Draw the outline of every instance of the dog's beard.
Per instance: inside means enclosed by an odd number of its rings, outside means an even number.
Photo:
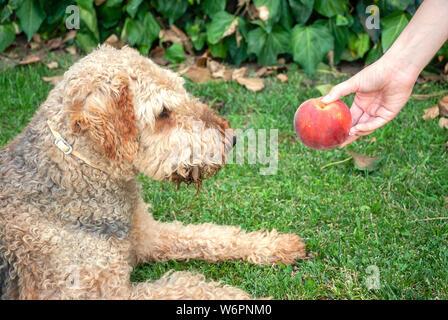
[[[183,182],[184,183],[189,186],[190,185],[194,185],[198,193],[202,186],[202,181],[206,178],[214,175],[221,169],[222,165],[206,165],[201,167],[199,166],[194,166],[187,168],[183,168],[172,173],[169,178],[169,181],[176,183],[178,190]]]

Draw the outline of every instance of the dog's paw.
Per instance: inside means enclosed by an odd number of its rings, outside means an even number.
[[[298,259],[305,258],[306,256],[306,246],[298,235],[294,234],[279,234],[275,242],[274,249],[269,259],[269,263],[275,264],[280,262],[287,265],[292,264]]]

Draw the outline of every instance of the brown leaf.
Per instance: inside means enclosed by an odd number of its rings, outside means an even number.
[[[66,35],[63,40],[64,43],[68,42],[68,41],[72,40],[76,37],[77,31],[78,30],[70,30]]]
[[[262,67],[255,72],[255,74],[259,77],[266,77],[271,76],[277,73],[286,72],[288,70],[286,66],[264,66],[266,67]]]
[[[448,129],[448,118],[446,118],[442,117],[442,119],[441,117],[438,123],[439,127],[443,129]]]
[[[447,74],[448,74],[448,63],[446,63],[444,69],[444,73]]]
[[[118,49],[122,48],[124,45],[124,43],[118,39],[118,38],[115,34],[111,34],[105,41],[105,43],[110,45]]]
[[[25,65],[40,62],[41,60],[42,59],[37,56],[31,55],[26,57],[18,63],[20,64],[18,65]]]
[[[42,77],[42,80],[46,82],[52,83],[53,85],[57,85],[61,80],[62,82],[63,76],[64,75],[59,75],[61,76],[46,77]]]
[[[211,79],[211,74],[208,68],[198,67],[194,65],[181,70],[179,70],[179,73],[186,76],[194,82],[198,83],[202,83],[210,79]]]
[[[221,78],[225,80],[226,81],[230,81],[232,78],[232,70],[230,70],[226,69],[223,65],[215,61],[212,60],[208,62],[208,67],[210,71],[212,78]]]
[[[238,25],[238,21],[236,18],[229,27],[224,33],[222,37],[223,38],[227,37],[228,36],[234,34],[237,29]]]
[[[95,0],[94,2],[96,6],[100,6],[101,5],[108,0]]]
[[[288,82],[289,80],[286,74],[281,73],[277,75],[277,78],[282,82]]]
[[[249,90],[255,92],[261,91],[264,87],[264,83],[262,79],[258,78],[248,78],[241,77],[236,79],[236,81],[240,84],[244,86]]]
[[[49,69],[53,69],[58,67],[58,62],[54,61],[52,61],[47,64],[46,65]]]
[[[67,52],[74,56],[77,55],[77,51],[76,46],[72,46],[67,48],[66,47]]]
[[[377,140],[374,136],[370,141],[370,143],[375,143]]]
[[[438,105],[435,105],[432,107],[424,110],[424,114],[422,117],[423,120],[433,119],[439,116],[439,109]]]
[[[58,49],[62,47],[63,45],[63,39],[60,37],[56,38],[55,38],[48,41],[46,45],[47,49],[51,51],[52,50]]]
[[[268,6],[263,6],[256,8],[257,10],[259,19],[265,22],[266,21],[269,19],[270,13],[268,8],[266,7]]]
[[[245,77],[244,76],[247,70],[247,67],[241,67],[243,68],[236,69],[233,71],[232,76],[232,80],[235,81],[239,78]]]
[[[439,100],[439,105],[438,103],[440,115],[447,117],[448,117],[448,95]]]
[[[150,59],[154,62],[159,65],[165,66],[169,64],[169,61],[164,58],[163,57],[165,53],[165,49],[159,46],[158,46],[152,50],[151,51],[149,54]]]
[[[40,36],[41,35],[37,33],[32,36],[32,40],[37,43],[40,43],[41,41]]]
[[[356,166],[360,169],[372,170],[375,169],[377,163],[381,158],[380,156],[374,157],[369,157],[365,155],[356,153],[350,150],[346,150],[353,158]]]
[[[159,37],[162,41],[162,43],[166,42],[179,43],[183,45],[183,46],[189,55],[194,53],[192,44],[191,43],[189,39],[183,31],[173,24],[170,28],[171,29],[164,29],[160,31],[159,36]]]

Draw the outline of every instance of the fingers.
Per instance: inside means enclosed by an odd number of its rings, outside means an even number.
[[[352,107],[350,109],[352,120],[352,127],[356,125],[359,121],[364,112],[357,104],[353,103]]]
[[[355,92],[358,90],[358,82],[356,76],[353,76],[353,77],[333,87],[327,95],[320,100],[325,103],[330,103],[335,101],[341,98],[342,97]]]
[[[368,121],[363,123],[359,123],[355,126],[350,129],[350,133],[356,135],[366,135],[383,126],[388,122],[384,119],[379,117],[371,117]]]

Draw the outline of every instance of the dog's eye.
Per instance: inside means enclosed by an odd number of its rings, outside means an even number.
[[[164,107],[161,113],[160,113],[158,117],[159,119],[168,118],[170,113],[171,112]]]

